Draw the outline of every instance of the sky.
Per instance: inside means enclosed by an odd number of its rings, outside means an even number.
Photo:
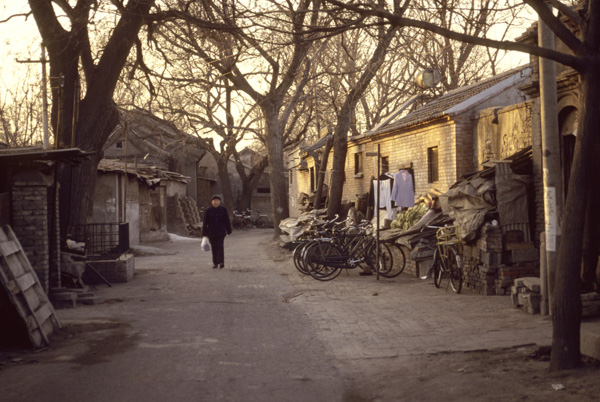
[[[41,40],[32,16],[30,16],[26,21],[24,17],[16,17],[6,22],[0,24],[0,53],[2,56],[0,59],[0,71],[3,81],[8,81],[15,72],[20,67],[15,59],[39,59],[41,56]],[[29,11],[29,5],[23,0],[0,0],[0,21],[3,21],[12,15],[19,13],[25,13]]]

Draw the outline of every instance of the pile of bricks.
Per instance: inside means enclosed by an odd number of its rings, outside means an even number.
[[[507,242],[503,237],[502,231],[499,225],[487,224],[480,228],[478,239],[474,244],[464,245],[462,250],[463,264],[463,282],[465,288],[477,293],[485,295],[509,295],[515,279],[530,276],[539,276],[539,250],[531,243],[520,242],[516,243]]]
[[[473,292],[485,295],[495,295],[495,283],[497,272],[497,266],[501,263],[502,253],[502,234],[499,226],[487,224],[480,229],[479,236],[475,244],[471,245],[464,245],[462,249],[463,275],[463,286]]]
[[[538,277],[523,277],[514,280],[514,284],[511,288],[511,298],[513,306],[522,308],[530,314],[540,314],[541,293],[540,280]]]

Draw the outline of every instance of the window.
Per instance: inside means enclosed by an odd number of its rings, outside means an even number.
[[[354,156],[354,174],[357,175],[363,173],[363,166],[362,153],[355,153]]]
[[[258,187],[257,189],[257,193],[260,194],[269,194],[270,192],[270,187],[262,187],[264,188]]]
[[[316,168],[312,167],[310,169],[310,189],[311,193],[315,191],[315,169]]]
[[[390,171],[389,158],[388,156],[384,156],[382,157],[381,158],[381,174],[386,173]]]
[[[118,149],[122,149],[123,147],[123,142],[121,141],[119,141],[115,143],[115,147]]]
[[[432,147],[427,149],[427,156],[428,178],[428,182],[431,183],[435,182],[439,180],[438,159],[438,146]]]

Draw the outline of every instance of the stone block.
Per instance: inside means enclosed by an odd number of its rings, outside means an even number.
[[[71,308],[76,306],[77,294],[73,292],[67,292],[51,293],[49,298],[52,304],[56,308]]]
[[[541,290],[541,285],[540,278],[534,277],[524,277],[522,278],[521,278],[523,285],[524,286],[533,292],[535,292],[539,293]]]
[[[513,306],[519,306],[519,300],[518,293],[512,293],[511,296],[511,301]]]
[[[519,287],[524,287],[523,279],[525,278],[518,278],[514,280],[514,286]]]
[[[541,297],[539,294],[535,293],[526,293],[528,294],[523,294],[523,298],[519,300],[524,300],[523,305],[527,310],[530,314],[539,314],[540,310],[540,307]]]

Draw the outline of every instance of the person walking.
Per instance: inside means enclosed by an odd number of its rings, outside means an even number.
[[[224,268],[224,238],[232,232],[230,221],[227,209],[223,206],[221,206],[221,198],[215,194],[211,199],[211,206],[205,210],[202,229],[202,235],[208,237],[212,250],[213,268]]]

